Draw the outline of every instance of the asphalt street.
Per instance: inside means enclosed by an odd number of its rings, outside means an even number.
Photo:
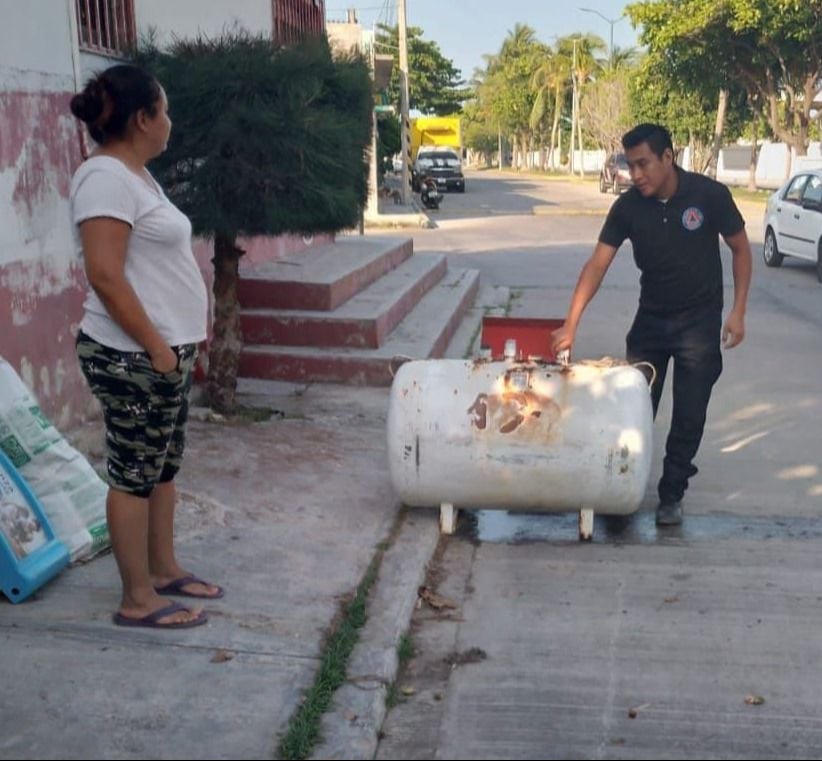
[[[822,292],[812,264],[788,260],[781,269],[766,269],[761,257],[763,204],[740,203],[754,251],[754,274],[744,344],[724,354],[725,370],[715,390],[681,528],[662,530],[654,526],[655,490],[670,413],[670,393],[667,389],[655,427],[655,464],[644,503],[633,517],[620,520],[597,517],[592,544],[577,543],[575,516],[545,516],[486,511],[464,515],[458,535],[443,541],[429,570],[428,585],[458,606],[454,609],[418,608],[410,626],[415,652],[399,678],[398,700],[384,724],[377,758],[816,758],[822,751],[822,698],[818,690],[822,615],[822,563],[819,558],[822,469],[818,428],[822,366]],[[579,269],[590,254],[612,197],[599,194],[594,183],[558,181],[488,171],[469,174],[465,195],[446,194],[436,229],[415,234],[415,251],[446,252],[452,265],[478,268],[486,285],[510,287],[510,315],[563,318]],[[583,318],[575,351],[576,358],[621,355],[638,296],[638,275],[626,243]],[[724,250],[726,305],[734,296],[729,251]]]

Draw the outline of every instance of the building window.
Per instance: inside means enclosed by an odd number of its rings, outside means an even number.
[[[275,42],[285,45],[295,44],[309,35],[322,35],[325,30],[325,9],[323,0],[272,0]]]
[[[136,44],[136,29],[133,0],[75,0],[77,16],[80,49],[115,56],[128,56]]]

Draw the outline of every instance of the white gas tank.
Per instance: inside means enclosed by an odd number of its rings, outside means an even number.
[[[636,510],[644,496],[650,472],[652,448],[652,409],[648,384],[644,375],[635,367],[609,362],[574,363],[565,368],[552,364],[516,361],[450,360],[424,360],[405,363],[397,373],[391,389],[387,428],[390,473],[394,488],[405,503],[414,506],[518,509],[541,512],[592,511],[608,514],[627,514]]]

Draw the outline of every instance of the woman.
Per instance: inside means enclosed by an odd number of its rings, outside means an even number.
[[[175,494],[174,478],[182,458],[189,394],[197,344],[206,338],[207,292],[192,252],[190,222],[168,199],[147,170],[145,164],[165,150],[171,129],[166,94],[155,79],[136,66],[117,64],[95,77],[70,101],[73,115],[85,122],[98,147],[76,172],[71,185],[71,204],[77,247],[82,253],[90,286],[76,347],[81,368],[104,411],[107,448],[107,517],[114,553],[123,585],[122,602],[113,619],[117,625],[183,629],[206,623],[205,611],[169,601],[163,594],[210,599],[222,597],[224,591],[189,574],[176,561],[173,542]]]

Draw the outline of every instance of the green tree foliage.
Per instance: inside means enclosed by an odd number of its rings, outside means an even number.
[[[609,59],[609,66],[614,71],[630,71],[638,65],[641,57],[639,51],[633,47],[629,47],[623,48],[615,45]]]
[[[531,126],[531,116],[537,95],[531,84],[534,73],[548,55],[548,48],[537,40],[534,30],[528,25],[517,23],[504,40],[498,54],[486,57],[486,70],[479,75],[478,98],[490,120],[501,132],[509,137],[516,153],[526,151],[533,140],[534,130]]]
[[[558,142],[561,128],[560,121],[564,102],[571,82],[572,70],[572,58],[568,57],[563,46],[559,43],[555,49],[549,49],[532,76],[530,84],[535,96],[529,123],[532,129],[536,129],[546,124],[549,118],[552,122],[547,160],[550,165]]]
[[[482,155],[485,161],[486,166],[490,166],[492,156],[498,149],[498,132],[495,126],[489,123],[482,113],[477,102],[473,101],[465,106],[462,121],[462,133],[464,145]]]
[[[237,243],[238,236],[331,232],[355,225],[367,193],[366,151],[370,143],[372,98],[370,73],[364,61],[355,57],[333,61],[326,42],[315,39],[290,48],[276,48],[269,39],[233,32],[218,38],[177,41],[168,52],[149,47],[138,56],[140,63],[153,72],[166,89],[174,125],[168,148],[151,166],[173,201],[190,217],[195,234],[214,239],[215,295],[214,339],[210,348],[208,391],[212,406],[223,411],[233,407],[239,353],[242,346],[236,290],[239,257],[244,253]]]
[[[818,0],[646,0],[627,6],[627,11],[634,24],[642,26],[641,40],[667,74],[701,89],[700,84],[726,88],[733,84],[744,89],[750,102],[760,104],[775,135],[794,147],[801,156],[807,152],[812,103],[822,75],[822,2]]]
[[[498,54],[489,59],[485,82],[486,100],[504,130],[514,134],[523,132],[528,129],[534,102],[536,96],[531,86],[534,71],[547,55],[547,50],[536,38],[534,30],[529,26],[518,23],[507,35]]]
[[[436,42],[423,39],[423,29],[416,27],[407,27],[407,41],[409,65],[409,94],[410,108],[429,115],[450,115],[460,111],[462,103],[468,95],[459,69],[454,66],[453,61],[445,57]],[[398,52],[399,43],[397,26],[378,25],[377,45],[380,52],[395,55],[395,62],[388,90],[389,100],[399,107],[400,103]]]
[[[366,63],[354,58],[333,61],[326,44],[316,39],[295,47],[276,49],[268,39],[233,33],[218,39],[179,40],[169,52],[147,51],[142,59],[166,88],[174,125],[168,148],[153,164],[173,201],[190,217],[196,234],[208,236],[219,234],[232,238],[242,235],[331,232],[355,225],[367,192],[367,166],[364,154],[370,139],[371,83]]]
[[[698,89],[672,83],[665,66],[660,64],[656,56],[650,55],[645,57],[631,74],[628,83],[631,112],[631,119],[634,123],[651,122],[665,125],[670,131],[677,151],[688,144],[692,152],[692,168],[701,173],[707,169],[711,158],[710,144],[713,137],[719,90],[711,88]],[[731,92],[727,114],[726,136],[734,138],[741,134],[750,118],[750,113],[744,93],[737,88]]]

